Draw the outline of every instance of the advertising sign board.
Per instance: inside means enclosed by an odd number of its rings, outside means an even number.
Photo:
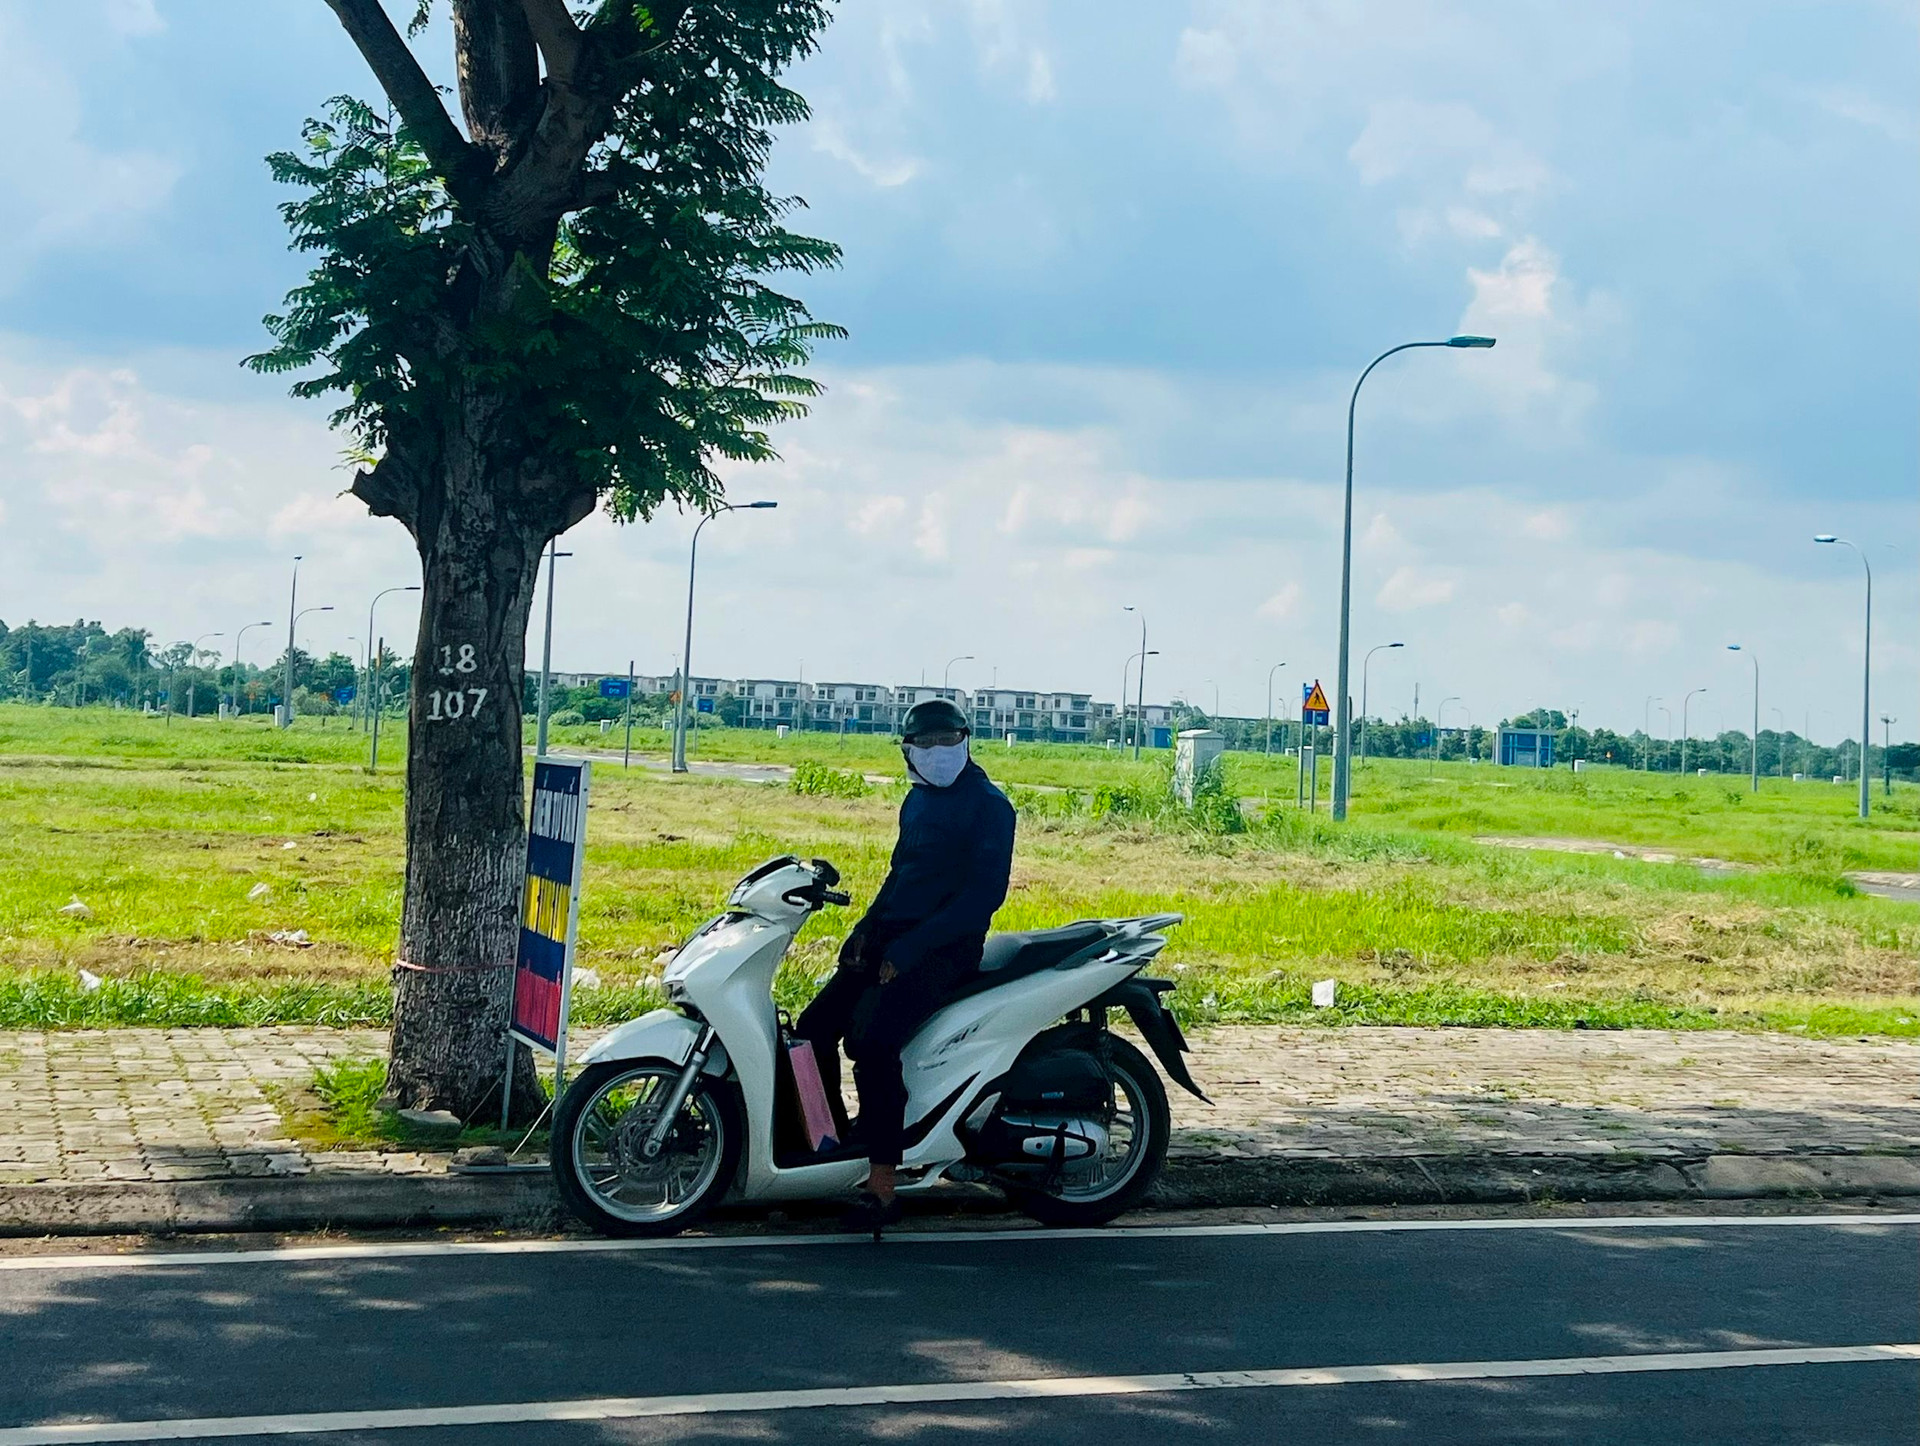
[[[537,759],[529,821],[523,907],[516,962],[510,1030],[513,1037],[554,1055],[564,1065],[566,1027],[579,916],[579,897],[591,767],[586,761]]]

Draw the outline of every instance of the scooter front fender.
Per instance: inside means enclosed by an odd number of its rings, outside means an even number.
[[[701,1033],[702,1025],[673,1009],[661,1008],[617,1026],[588,1050],[580,1062],[583,1067],[603,1062],[637,1059],[662,1059],[679,1066],[685,1063]],[[717,1040],[713,1043],[703,1073],[724,1077],[730,1066],[725,1047]]]

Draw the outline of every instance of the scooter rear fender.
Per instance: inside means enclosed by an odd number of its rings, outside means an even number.
[[[684,1065],[701,1033],[701,1025],[675,1009],[661,1008],[617,1026],[587,1051],[580,1062],[583,1067],[602,1062],[636,1059],[661,1059],[677,1065]],[[724,1045],[716,1039],[703,1070],[706,1074],[720,1076],[728,1074],[730,1064]]]

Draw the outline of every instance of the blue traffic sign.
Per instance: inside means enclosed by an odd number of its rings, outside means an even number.
[[[629,681],[624,678],[602,678],[599,684],[600,697],[607,699],[624,699],[629,696]]]
[[[696,711],[705,714],[712,714],[715,710],[715,698],[708,696],[703,696],[696,699]]]

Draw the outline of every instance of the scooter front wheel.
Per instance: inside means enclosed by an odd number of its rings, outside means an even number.
[[[688,1094],[656,1155],[649,1158],[643,1149],[682,1069],[668,1060],[634,1059],[599,1063],[586,1069],[567,1088],[556,1108],[551,1141],[551,1164],[559,1194],[572,1213],[595,1230],[610,1236],[649,1236],[677,1234],[706,1213],[727,1192],[738,1166],[745,1136],[744,1109],[733,1082],[702,1075]]]

